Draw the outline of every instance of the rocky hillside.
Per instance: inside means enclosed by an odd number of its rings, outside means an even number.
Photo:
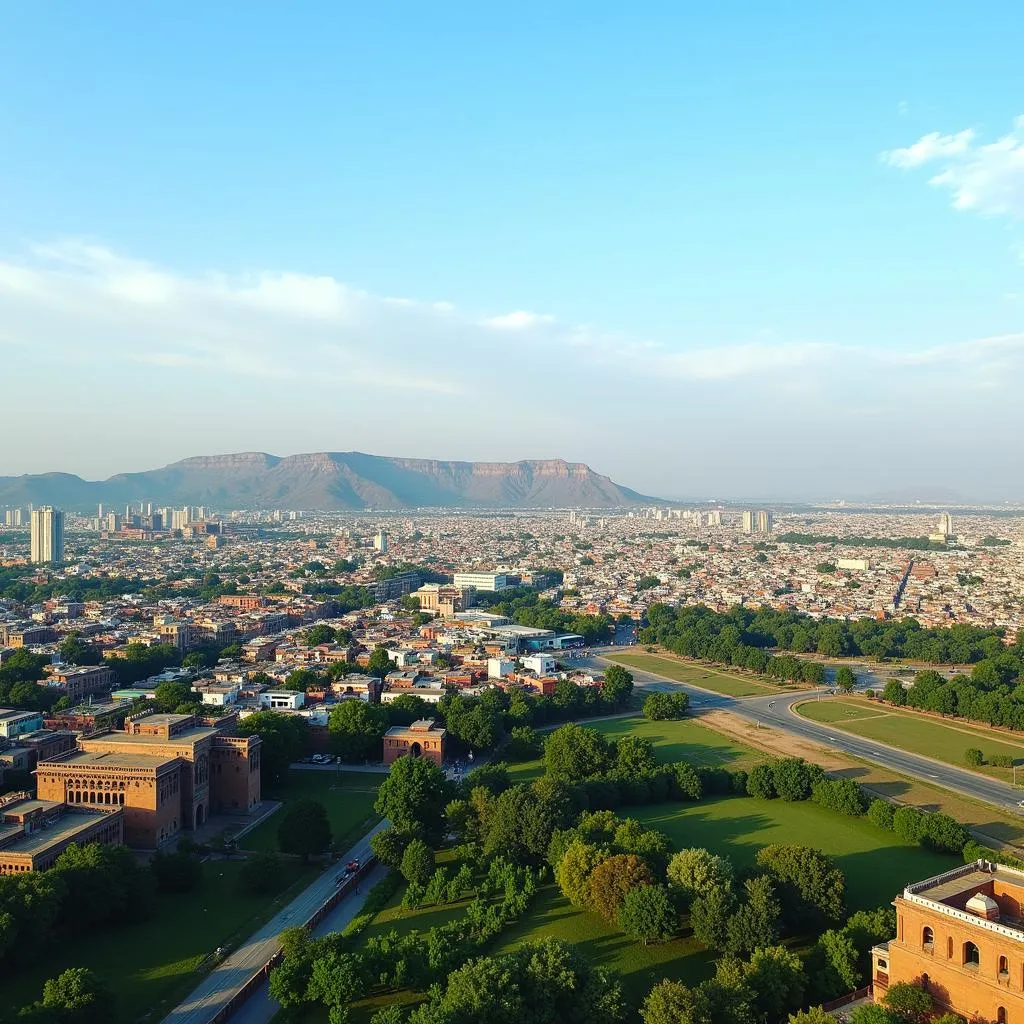
[[[49,503],[72,510],[85,510],[100,502],[115,504],[143,500],[164,504],[210,505],[216,508],[286,508],[311,510],[390,509],[425,507],[533,508],[556,507],[609,508],[654,500],[621,486],[583,464],[554,460],[528,460],[511,463],[460,462],[382,457],[353,452],[335,453],[324,452],[283,457],[254,453],[189,458],[149,472],[116,475],[104,481],[86,481],[74,475],[52,473],[0,478],[0,506]]]

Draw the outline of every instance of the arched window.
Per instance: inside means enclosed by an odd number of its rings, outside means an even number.
[[[970,967],[978,967],[980,963],[980,955],[978,947],[972,942],[969,941],[964,943],[963,950],[963,965]]]
[[[933,947],[934,941],[934,933],[932,928],[928,926],[924,926],[922,934],[922,943],[924,947],[929,949]]]
[[[1007,1024],[1007,1016],[1006,1012],[1005,1007],[1001,1006],[997,1008],[997,1024]]]
[[[1004,955],[1000,955],[998,962],[998,972],[1001,977],[1008,977],[1009,972],[1008,967],[1008,958]]]
[[[947,940],[947,957],[952,960],[954,950],[953,947],[953,940],[951,936]]]

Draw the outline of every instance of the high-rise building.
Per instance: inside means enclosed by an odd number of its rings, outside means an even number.
[[[750,534],[754,532],[754,512],[745,509],[742,514],[742,532],[745,534]]]
[[[756,512],[755,520],[757,532],[766,534],[771,532],[773,527],[773,516],[771,511],[760,510]]]
[[[382,529],[373,537],[373,546],[375,550],[381,553],[387,553],[388,549],[388,538],[386,533]]]
[[[59,562],[63,561],[64,545],[64,529],[63,512],[50,506],[43,506],[31,512],[30,552],[31,562],[37,564]]]
[[[953,525],[952,516],[948,513],[942,513],[939,518],[938,527],[937,532],[948,538],[953,535]]]

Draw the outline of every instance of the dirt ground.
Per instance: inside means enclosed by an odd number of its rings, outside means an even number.
[[[715,710],[700,714],[701,723],[739,742],[777,756],[796,756],[819,765],[829,773],[854,779],[870,792],[880,797],[928,811],[942,811],[961,821],[978,833],[979,840],[997,847],[1004,846],[1016,854],[1024,854],[1024,818],[1018,820],[998,812],[994,807],[912,779],[830,749],[814,742],[763,726],[759,727],[727,711]]]

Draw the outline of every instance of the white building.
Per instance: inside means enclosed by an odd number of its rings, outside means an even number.
[[[555,658],[549,655],[539,654],[533,654],[521,658],[524,669],[532,671],[538,675],[549,675],[555,671],[556,663]]]
[[[259,704],[263,708],[287,710],[298,710],[304,707],[305,701],[305,694],[297,691],[266,691],[258,695]]]
[[[31,562],[35,564],[62,562],[64,553],[64,519],[63,512],[50,506],[44,506],[31,510],[30,551]]]
[[[387,553],[388,549],[388,536],[382,529],[373,537],[373,546],[374,550],[380,553]]]
[[[496,679],[503,678],[511,674],[515,669],[515,662],[513,661],[500,658],[489,658],[487,662],[487,673],[489,679]]]
[[[505,589],[509,586],[508,575],[504,573],[490,572],[455,572],[453,579],[453,586],[465,589],[471,588],[482,591],[497,591]]]

